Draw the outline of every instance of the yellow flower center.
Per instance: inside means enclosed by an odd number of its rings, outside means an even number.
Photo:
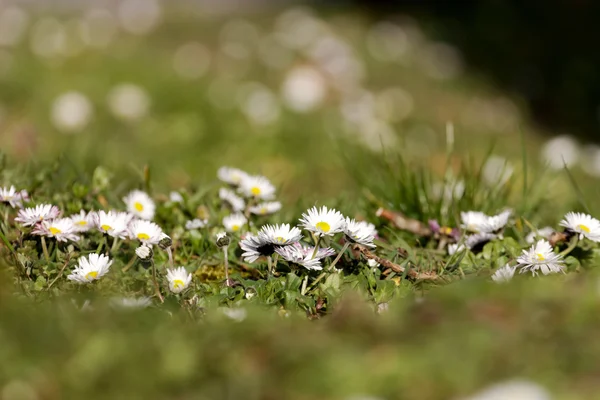
[[[87,221],[83,220],[81,220],[77,222],[78,225],[83,226],[87,225]]]
[[[266,207],[262,207],[261,209],[260,207],[259,213],[262,214],[266,214],[268,211]]]
[[[89,271],[85,276],[86,279],[88,280],[92,280],[97,278],[98,274],[98,272],[96,271]]]
[[[545,258],[543,254],[539,253],[537,253],[536,256],[537,256],[537,260],[540,261],[545,261],[546,258]]]
[[[135,202],[134,204],[134,208],[139,212],[143,211],[144,207],[143,206],[140,202]]]
[[[61,233],[61,230],[57,228],[53,227],[50,227],[49,230],[51,234],[55,235]]]
[[[109,225],[103,224],[102,226],[101,224],[101,229],[105,231],[108,231],[112,229],[113,228]]]
[[[321,221],[323,222],[319,222],[315,225],[316,227],[316,228],[325,233],[329,232],[331,228],[329,224],[326,222]]]
[[[279,236],[274,239],[279,243],[284,243],[285,241],[285,239],[283,237]]]
[[[586,233],[590,233],[590,229],[586,226],[582,224],[579,224],[577,227],[582,231],[584,231]]]
[[[449,235],[448,236],[452,234],[452,228],[448,227],[442,227],[441,229],[440,227],[440,232],[445,235]]]
[[[138,235],[137,233],[137,238],[141,240],[147,240],[151,237],[148,234],[144,233],[139,233]]]
[[[183,288],[185,285],[183,281],[178,279],[174,279],[176,280],[173,280],[173,285],[174,289]]]
[[[237,231],[241,228],[240,227],[239,225],[233,225],[231,229],[233,229],[231,230],[235,232]]]
[[[257,196],[261,194],[261,190],[260,188],[255,186],[256,187],[252,187],[250,191],[251,191],[251,193],[255,196]]]

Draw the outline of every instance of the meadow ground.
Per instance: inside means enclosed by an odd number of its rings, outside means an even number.
[[[11,7],[10,21],[24,21],[20,36],[0,51],[0,133],[4,151],[0,173],[2,262],[0,290],[0,397],[8,399],[108,398],[383,399],[595,399],[600,395],[597,334],[600,285],[598,274],[600,222],[592,217],[565,214],[574,210],[597,216],[594,158],[589,150],[580,157],[571,138],[546,144],[517,101],[495,92],[480,78],[467,73],[455,48],[428,40],[415,21],[405,18],[375,24],[350,11],[324,15],[305,8],[233,17],[173,8],[150,12],[145,21],[127,14],[127,8],[82,10],[58,17]],[[218,170],[221,166],[238,167],[249,173],[237,180],[234,171]],[[307,212],[314,206],[337,210],[342,214]],[[40,204],[56,205],[64,220],[51,208],[26,210]],[[266,224],[291,224],[291,228],[268,230]],[[109,266],[95,255],[109,257]],[[174,274],[171,264],[185,269]]]

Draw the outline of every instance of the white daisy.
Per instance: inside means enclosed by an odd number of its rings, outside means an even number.
[[[238,196],[232,191],[226,188],[219,188],[219,198],[229,204],[234,212],[239,212],[245,210],[245,202],[242,198]]]
[[[537,275],[538,270],[545,275],[552,273],[563,272],[562,257],[554,252],[548,241],[544,240],[540,240],[528,250],[523,250],[523,254],[517,259],[518,265],[516,266],[521,268],[520,273],[531,271],[534,276]]]
[[[0,187],[0,202],[7,203],[12,207],[16,207],[21,208],[24,201],[28,201],[29,198],[26,190],[16,191],[15,187],[11,185],[10,188]]]
[[[466,248],[472,249],[478,246],[484,245],[486,243],[497,238],[497,235],[490,233],[483,232],[475,234],[468,236],[465,241]]]
[[[344,232],[347,238],[351,241],[355,243],[369,247],[374,248],[376,247],[373,241],[375,239],[375,235],[376,231],[374,225],[367,223],[369,222],[360,221],[358,222],[353,219],[347,217],[345,220],[345,227]]]
[[[259,238],[264,242],[279,246],[283,246],[291,244],[297,242],[302,238],[302,234],[300,230],[296,227],[292,227],[288,224],[282,224],[278,225],[266,225],[262,227],[258,233]]]
[[[129,226],[129,235],[131,239],[137,239],[142,243],[148,245],[158,244],[163,236],[163,232],[161,228],[156,224],[150,221],[137,219],[133,221]]]
[[[266,177],[262,176],[247,176],[241,180],[239,190],[245,197],[266,200],[270,200],[274,198],[276,189]]]
[[[279,247],[274,250],[283,257],[287,262],[298,264],[310,270],[322,270],[321,260],[326,257],[334,255],[335,251],[330,248],[320,248],[313,258],[314,247],[307,247],[299,243],[295,243],[291,246]]]
[[[309,231],[314,232],[316,236],[332,236],[338,232],[342,232],[345,228],[345,219],[341,213],[333,209],[328,209],[327,207],[323,206],[320,210],[315,207],[311,208],[307,212],[302,214],[302,218],[300,220],[302,226]]]
[[[508,220],[512,214],[512,210],[506,210],[495,216],[487,217],[487,219],[481,228],[481,232],[493,233],[498,231],[505,227],[508,222]]]
[[[236,186],[240,185],[241,181],[249,175],[240,169],[228,167],[222,167],[217,171],[217,175],[220,180],[226,183]]]
[[[184,200],[182,196],[179,192],[175,191],[171,191],[169,195],[169,200],[174,203],[183,203]]]
[[[126,238],[128,234],[128,226],[134,215],[123,212],[109,211],[107,212],[102,210],[93,215],[93,219],[95,227],[102,232],[114,237],[118,237],[122,239]]]
[[[527,243],[532,244],[536,241],[537,238],[541,238],[544,239],[549,240],[551,236],[554,232],[554,228],[550,227],[545,227],[543,228],[536,230],[538,231],[533,231],[528,234],[526,238]]]
[[[154,217],[156,207],[154,202],[147,193],[139,190],[133,190],[126,196],[123,199],[127,207],[128,211],[139,218],[147,220],[152,220]]]
[[[470,397],[461,400],[550,400],[554,398],[549,391],[535,383],[530,381],[514,380],[495,384],[486,388]]]
[[[144,244],[135,249],[136,254],[140,259],[145,260],[149,260],[153,255],[152,247],[148,245]]]
[[[583,213],[569,212],[560,223],[560,225],[565,227],[569,230],[579,234],[580,239],[587,238],[596,242],[600,242],[600,221],[589,215]]]
[[[95,212],[91,212],[87,213],[82,209],[79,214],[75,214],[69,217],[73,223],[74,231],[79,232],[84,232],[89,231],[93,227],[94,223],[94,218]]]
[[[200,229],[206,227],[208,223],[208,220],[203,220],[199,219],[195,219],[186,221],[185,226],[186,230],[191,230]]]
[[[62,241],[64,242],[69,240],[73,241],[77,241],[81,238],[75,234],[73,222],[70,218],[57,218],[59,219],[45,220],[35,226],[31,234],[55,238],[58,241]]]
[[[172,292],[177,294],[180,293],[187,288],[190,284],[192,280],[192,274],[187,272],[185,268],[183,266],[176,268],[167,270],[167,277],[169,285],[169,288]]]
[[[260,203],[254,206],[249,207],[250,213],[257,215],[265,215],[272,214],[280,210],[282,206],[279,201],[275,201],[271,202],[266,202]]]
[[[517,267],[515,266],[511,266],[507,263],[504,267],[500,268],[497,270],[495,272],[491,277],[491,278],[494,282],[501,283],[507,282],[511,280],[513,278],[515,271]]]
[[[467,247],[463,244],[453,243],[455,244],[449,244],[447,248],[448,252],[449,255],[453,255],[457,253],[461,252],[467,249]]]
[[[88,283],[99,279],[108,272],[112,262],[107,256],[92,253],[85,257],[80,257],[78,261],[78,265],[67,278],[70,280],[80,283]]]
[[[232,214],[223,218],[222,224],[228,232],[235,232],[240,231],[247,222],[246,217],[240,213],[235,213],[237,214]]]
[[[470,211],[466,212],[461,212],[461,228],[462,228],[469,232],[477,233],[481,231],[485,227],[488,222],[488,217],[485,213],[477,211]]]
[[[117,297],[111,299],[110,304],[116,308],[131,309],[139,309],[148,307],[153,303],[149,297],[141,297],[137,298],[129,297]]]
[[[264,256],[269,256],[273,254],[275,250],[275,248],[272,244],[267,242],[258,236],[248,234],[238,243],[243,251],[242,256],[246,262],[251,263],[255,262],[259,257]]]
[[[25,226],[30,226],[45,220],[50,220],[56,218],[60,215],[60,211],[57,206],[52,205],[48,204],[43,204],[35,207],[31,207],[19,210],[18,215],[15,220]]]

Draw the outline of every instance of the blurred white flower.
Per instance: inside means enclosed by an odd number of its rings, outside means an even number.
[[[147,115],[151,104],[151,99],[145,90],[140,86],[130,83],[122,83],[112,88],[108,94],[107,99],[108,107],[115,117],[127,121],[136,121],[141,119]]]
[[[161,227],[154,223],[150,221],[140,219],[132,221],[129,227],[129,235],[131,239],[135,239],[139,240],[142,244],[149,245],[158,244],[163,237],[163,232]]]
[[[379,267],[380,264],[374,259],[368,259],[367,261],[367,265],[371,268],[375,268]]]
[[[60,216],[61,212],[58,207],[50,204],[41,204],[34,207],[30,207],[19,210],[17,217],[15,218],[15,222],[18,222],[25,226],[31,226],[37,223],[41,222],[45,220],[51,220],[56,218]]]
[[[228,203],[231,208],[234,212],[242,212],[245,208],[245,200],[240,197],[236,195],[233,191],[226,188],[219,188],[219,198],[224,201]]]
[[[280,113],[280,107],[277,97],[266,86],[254,84],[248,92],[242,95],[240,101],[240,107],[245,116],[253,123],[257,125],[266,125],[274,123],[278,120]]]
[[[236,168],[228,167],[224,166],[219,168],[217,172],[217,175],[220,180],[226,183],[237,186],[245,179],[249,176],[246,172]]]
[[[470,397],[463,399],[466,400],[551,400],[552,397],[548,391],[542,387],[530,381],[518,380],[514,380],[492,385]]]
[[[275,24],[275,34],[278,40],[285,46],[292,49],[300,49],[309,45],[318,39],[327,29],[324,23],[316,17],[313,14],[309,9],[303,8],[294,8],[287,10],[278,17]]]
[[[105,233],[113,237],[118,237],[122,239],[126,239],[128,232],[128,226],[134,217],[133,214],[127,213],[126,212],[108,211],[101,210],[94,214],[94,225],[100,232]]]
[[[139,190],[131,190],[123,199],[128,211],[139,218],[147,220],[152,220],[154,217],[156,207],[154,202],[151,198],[146,192]]]
[[[176,51],[173,57],[173,67],[176,73],[182,78],[191,80],[200,78],[206,74],[210,66],[211,56],[210,51],[203,45],[197,42],[190,42],[180,46]]]
[[[223,314],[224,315],[229,318],[236,322],[241,322],[246,319],[247,315],[247,311],[243,308],[237,308],[221,307],[220,310]]]
[[[505,266],[498,269],[495,272],[491,277],[491,279],[495,282],[500,283],[504,283],[509,281],[513,278],[515,271],[517,267],[515,266],[511,266],[507,263]]]
[[[67,51],[67,36],[64,25],[55,18],[45,17],[37,21],[33,26],[31,30],[30,43],[31,50],[36,56],[45,58],[58,57],[65,55]]]
[[[483,166],[482,173],[483,180],[490,186],[503,185],[509,180],[513,173],[514,169],[510,163],[504,157],[493,155],[488,158]]]
[[[414,100],[412,95],[407,91],[399,87],[392,87],[384,90],[376,95],[374,104],[377,115],[388,121],[394,122],[398,122],[403,120],[410,116],[414,107]]]
[[[263,200],[270,200],[274,198],[276,189],[270,181],[266,177],[258,175],[250,175],[242,178],[238,191],[245,197]]]
[[[131,297],[118,297],[116,298],[112,298],[110,302],[113,307],[125,309],[139,309],[148,307],[153,303],[149,297],[141,297],[137,298]]]
[[[26,30],[29,21],[29,17],[28,13],[19,7],[15,6],[7,6],[0,9],[0,46],[15,46],[21,39]]]
[[[69,217],[73,223],[74,231],[79,232],[85,232],[90,230],[93,226],[94,222],[94,218],[95,212],[91,212],[87,213],[83,210],[81,210],[80,213],[72,215]]]
[[[279,201],[275,201],[271,202],[266,202],[260,203],[254,206],[249,207],[250,213],[257,215],[265,215],[272,214],[280,210],[282,206]]]
[[[242,213],[237,213],[224,217],[222,222],[224,227],[227,232],[238,232],[246,225],[247,221],[246,217]]]
[[[141,259],[143,260],[147,260],[151,258],[153,254],[152,250],[151,245],[147,245],[146,243],[142,243],[142,245],[138,247],[135,251],[137,256]]]
[[[580,151],[579,146],[576,140],[570,136],[566,135],[561,135],[547,141],[542,149],[542,159],[550,168],[558,170],[563,168],[565,164],[568,167],[575,165],[578,161],[580,157]]]
[[[306,66],[296,67],[289,71],[286,76],[281,89],[281,93],[286,106],[294,111],[303,113],[311,111],[318,107],[325,99],[327,89],[325,80],[321,74],[316,69]]]
[[[196,218],[196,219],[186,221],[185,226],[186,230],[192,230],[204,228],[208,224],[208,220],[201,220]]]
[[[117,24],[115,16],[108,10],[100,8],[93,8],[86,11],[79,23],[79,28],[81,40],[88,46],[100,48],[108,46],[113,40],[117,33]]]
[[[169,194],[169,201],[173,202],[174,203],[183,203],[184,200],[182,196],[179,192],[175,191],[171,191]]]
[[[545,228],[538,229],[537,232],[533,231],[528,234],[526,238],[526,242],[530,244],[533,244],[536,240],[538,238],[549,240],[551,235],[555,232],[554,228],[550,227],[543,227]]]
[[[160,23],[162,16],[162,10],[158,0],[124,0],[119,3],[117,11],[118,17],[122,27],[126,31],[138,35],[144,35],[150,33]]]
[[[54,238],[58,241],[66,242],[67,241],[77,241],[81,238],[75,234],[73,222],[70,218],[56,218],[58,219],[45,220],[35,226],[36,227],[32,230],[32,234]]]
[[[374,225],[364,221],[357,221],[346,216],[344,232],[347,238],[351,241],[368,247],[375,248],[376,246],[373,242],[377,233]]]
[[[575,233],[579,234],[580,239],[586,238],[595,242],[600,242],[600,221],[597,219],[587,214],[574,212],[568,212],[560,223],[560,225]]]
[[[74,133],[82,130],[87,126],[91,119],[93,114],[93,108],[91,103],[86,96],[79,92],[71,91],[61,95],[54,100],[51,111],[51,119],[54,126],[58,129],[66,133]]]
[[[380,61],[401,61],[406,57],[410,50],[410,44],[408,36],[404,29],[399,25],[389,22],[380,22],[373,26],[368,32],[366,38],[367,49],[372,57]]]
[[[13,185],[9,187],[0,187],[0,202],[9,204],[12,208],[22,208],[23,204],[23,201],[29,201],[29,196],[26,190],[17,191]]]

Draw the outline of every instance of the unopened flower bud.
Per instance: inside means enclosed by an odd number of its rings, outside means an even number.
[[[221,233],[217,233],[216,238],[217,238],[216,242],[217,246],[221,248],[229,245],[230,243],[230,239],[225,232],[219,232]]]
[[[147,261],[153,258],[153,252],[151,247],[144,245],[142,245],[135,250],[136,254],[142,261]]]
[[[167,235],[163,233],[159,242],[158,245],[161,249],[165,250],[171,247],[172,243],[172,239]]]

